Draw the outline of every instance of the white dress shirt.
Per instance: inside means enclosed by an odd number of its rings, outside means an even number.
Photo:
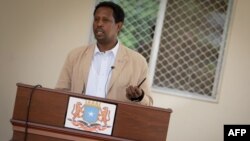
[[[86,95],[94,96],[98,97],[105,98],[107,94],[107,90],[110,78],[111,78],[112,72],[112,67],[114,64],[114,63],[117,53],[119,46],[119,40],[113,49],[110,50],[105,52],[100,52],[96,44],[93,57],[92,62],[89,73],[86,90]]]

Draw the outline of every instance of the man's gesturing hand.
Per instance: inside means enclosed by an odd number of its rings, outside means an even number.
[[[137,86],[133,86],[131,85],[127,88],[126,89],[126,96],[129,100],[138,102],[142,100],[144,96],[144,93],[142,89]]]

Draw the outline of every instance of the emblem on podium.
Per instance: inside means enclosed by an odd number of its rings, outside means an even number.
[[[116,105],[114,104],[97,101],[81,98],[74,97],[70,97],[69,99],[66,117],[65,120],[65,127],[80,130],[98,133],[102,134],[111,135],[112,133],[113,126],[115,115],[116,109]]]

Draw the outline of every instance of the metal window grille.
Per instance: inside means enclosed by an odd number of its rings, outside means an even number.
[[[122,6],[126,13],[125,24],[119,38],[125,45],[140,52],[150,63],[152,75],[152,85],[154,89],[163,92],[177,91],[183,95],[196,95],[216,99],[216,94],[218,83],[221,64],[223,55],[225,39],[227,31],[227,25],[230,14],[230,7],[232,4],[232,0],[139,0],[112,0]],[[161,16],[163,20],[159,20]]]
[[[158,54],[153,82],[153,86],[156,87],[172,89],[196,95],[201,95],[208,96],[212,98],[216,98],[216,88],[217,90],[219,71],[221,66],[220,62],[223,56],[224,44],[223,44],[227,30],[225,29],[229,11],[228,9],[229,5],[229,0],[168,0],[165,15]]]

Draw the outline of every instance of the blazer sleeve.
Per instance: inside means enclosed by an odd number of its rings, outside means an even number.
[[[148,66],[145,58],[142,58],[140,64],[137,65],[140,66],[141,70],[141,71],[140,75],[141,74],[138,81],[138,85],[146,76],[146,78],[145,82],[141,85],[141,89],[144,91],[144,95],[143,99],[139,102],[140,104],[145,105],[152,106],[153,104],[153,100],[150,87],[150,82],[148,74]]]
[[[81,50],[81,48],[76,48],[72,50],[68,55],[65,61],[58,80],[55,88],[57,89],[61,89],[70,91],[71,89],[72,84],[72,80],[73,68],[76,61],[77,57]]]

